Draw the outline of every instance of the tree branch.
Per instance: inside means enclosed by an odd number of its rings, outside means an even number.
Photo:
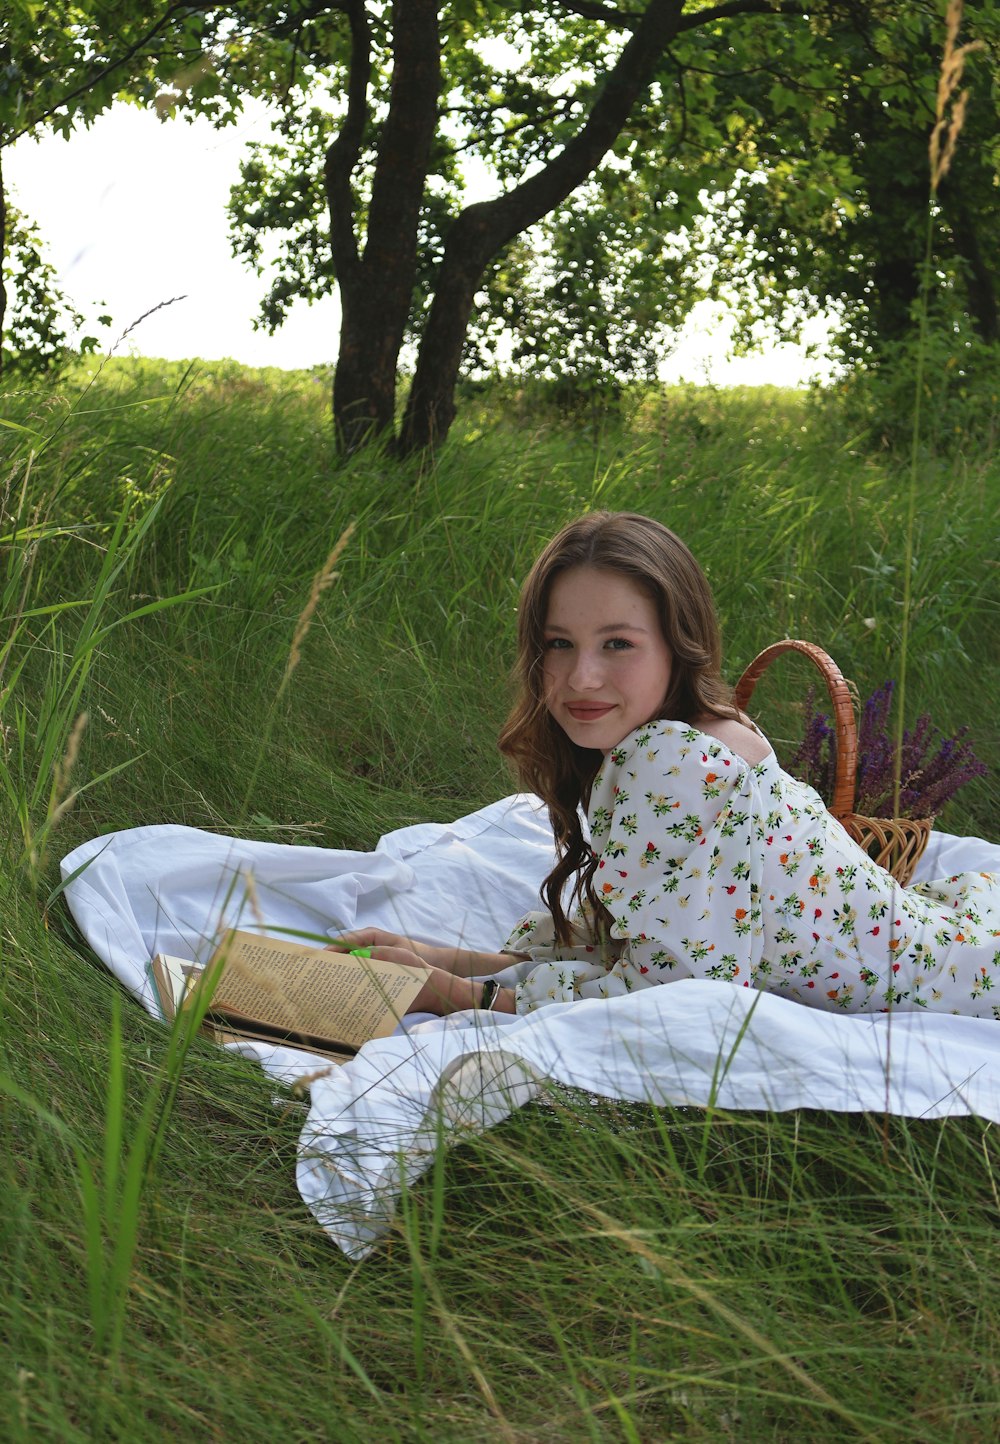
[[[447,432],[454,414],[454,386],[476,287],[489,260],[515,236],[560,204],[598,165],[627,122],[636,101],[650,83],[665,51],[675,36],[685,0],[652,0],[602,85],[583,126],[541,170],[494,200],[472,204],[459,213],[448,234],[436,291],[426,323],[401,434],[403,450],[426,446]]]
[[[475,247],[487,246],[486,257],[560,203],[597,166],[624,126],[636,100],[652,79],[660,59],[676,35],[684,0],[652,0],[603,85],[583,126],[542,169],[497,199],[472,205],[457,218],[453,230],[481,236]]]
[[[358,245],[353,223],[355,200],[351,179],[359,159],[368,117],[368,89],[371,71],[371,54],[370,35],[363,0],[346,0],[342,7],[348,15],[351,34],[351,55],[349,65],[347,113],[339,134],[327,149],[324,165],[325,183],[331,227],[331,249],[337,276],[348,283],[359,265]]]
[[[54,102],[19,129],[10,133],[4,143],[11,144],[37,128],[61,109],[91,89],[102,80],[139,54],[162,29],[181,12],[201,13],[217,7],[217,0],[205,0],[205,3],[197,4],[174,3],[169,5],[162,16],[120,56],[98,68],[82,82]]]
[[[678,26],[678,33],[700,28],[707,23],[720,19],[735,18],[744,15],[764,15],[769,14],[795,16],[808,15],[810,7],[798,0],[776,0],[776,4],[768,0],[726,0],[726,3],[692,12],[682,17]]]
[[[782,70],[774,63],[756,65],[736,70],[727,70],[706,66],[700,66],[678,60],[672,51],[667,53],[678,69],[687,74],[708,76],[713,79],[730,80],[760,75],[766,75],[783,83],[789,89],[803,94],[824,95],[829,92],[830,86],[811,86],[803,84],[798,78]]]
[[[578,101],[572,96],[558,97],[550,109],[512,121],[500,130],[491,130],[488,134],[483,126],[484,134],[471,136],[468,140],[453,145],[448,148],[450,154],[456,156],[483,145],[485,140],[495,144],[506,142],[520,132],[533,126],[557,122],[565,116]],[[497,106],[488,108],[488,113],[492,115],[507,107]],[[462,113],[461,108],[452,106],[450,113]],[[469,116],[472,110],[465,110],[465,115]]]
[[[412,242],[414,264],[416,259],[416,231],[433,140],[437,125],[441,70],[438,0],[393,0],[393,63],[388,112],[383,127],[373,179],[365,251],[366,267],[371,257],[377,274],[395,273],[400,256]],[[405,305],[408,310],[412,277],[408,278]]]
[[[734,18],[746,14],[764,14],[771,13],[800,16],[809,13],[809,7],[801,0],[725,0],[721,4],[692,12],[682,17],[678,27],[678,32],[694,29],[718,19]],[[618,10],[598,0],[551,0],[558,8],[584,18],[602,22],[614,28],[634,30],[644,18],[642,12]]]

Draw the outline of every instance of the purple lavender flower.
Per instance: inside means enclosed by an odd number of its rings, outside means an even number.
[[[805,706],[809,718],[801,744],[791,760],[789,770],[818,791],[822,795],[827,796],[832,792],[835,766],[835,730],[831,724],[828,714],[818,712],[815,707],[815,689],[810,687],[806,697]]]
[[[899,753],[899,816],[917,818],[932,817],[967,783],[989,771],[965,739],[968,729],[963,727],[954,737],[944,738],[926,713],[921,715],[912,729],[904,732]],[[872,817],[891,817],[895,810],[896,747],[889,721],[895,687],[891,680],[871,694],[863,706],[858,735],[858,763],[854,806],[857,813]],[[802,742],[790,762],[789,770],[829,798],[834,780],[835,734],[827,714],[816,712],[814,691],[811,687],[805,701],[809,717]]]
[[[870,808],[874,800],[893,795],[894,749],[889,730],[889,720],[894,692],[894,683],[890,680],[870,695],[863,707],[858,735],[858,763],[855,798],[855,810],[870,815],[886,815]]]

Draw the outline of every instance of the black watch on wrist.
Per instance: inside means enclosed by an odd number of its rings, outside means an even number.
[[[480,1002],[477,1006],[479,1010],[493,1011],[502,986],[497,979],[491,977],[484,981]]]

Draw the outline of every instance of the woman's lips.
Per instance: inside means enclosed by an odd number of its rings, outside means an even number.
[[[574,719],[580,721],[587,721],[596,720],[603,717],[613,709],[615,704],[581,703],[566,703],[567,710]]]

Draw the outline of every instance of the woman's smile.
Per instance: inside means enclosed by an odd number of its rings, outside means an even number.
[[[606,703],[584,702],[566,702],[566,708],[573,717],[581,721],[591,721],[605,716],[616,704],[610,702]]]

